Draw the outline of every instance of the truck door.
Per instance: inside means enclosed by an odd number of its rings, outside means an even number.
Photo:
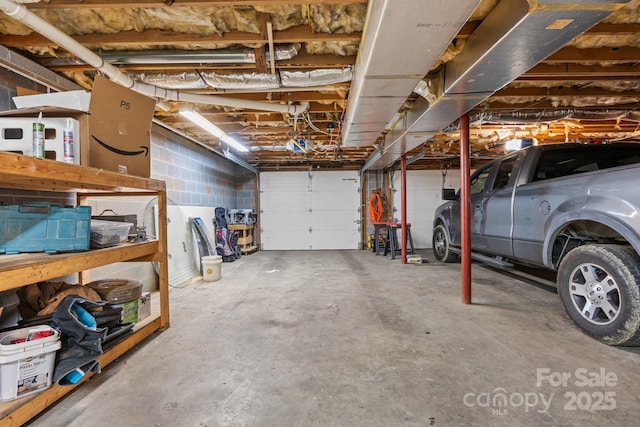
[[[470,184],[471,218],[471,245],[473,250],[482,250],[484,243],[482,233],[484,215],[482,213],[482,207],[485,187],[493,169],[492,168],[493,164],[489,164],[475,172],[471,177]],[[460,199],[452,205],[451,220],[451,227],[450,231],[453,242],[459,243],[461,239],[460,214]]]
[[[512,204],[513,189],[516,179],[513,172],[519,156],[517,152],[506,158],[496,165],[495,175],[484,192],[483,206],[479,209],[483,216],[483,225],[482,234],[484,241],[484,251],[494,254],[508,257],[513,255],[512,240],[513,209]]]

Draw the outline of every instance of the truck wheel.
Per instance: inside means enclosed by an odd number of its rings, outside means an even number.
[[[584,245],[571,250],[562,261],[558,269],[557,284],[561,302],[568,316],[587,334],[609,345],[620,345],[629,346],[640,345],[640,259],[631,248],[617,245]]]
[[[437,260],[446,263],[455,262],[458,260],[458,256],[450,252],[450,242],[445,228],[441,223],[434,228],[432,242],[432,246],[434,255]]]

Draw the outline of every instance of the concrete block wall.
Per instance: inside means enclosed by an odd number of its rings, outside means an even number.
[[[235,208],[238,209],[253,209],[257,212],[258,208],[256,205],[256,175],[252,172],[239,166],[236,166],[236,188],[235,195],[236,193]]]
[[[172,133],[158,126],[154,126],[152,138],[152,178],[163,180],[167,183],[168,196],[176,205],[193,206],[221,206],[227,208],[236,208],[236,197],[238,168],[234,163],[178,135]]]

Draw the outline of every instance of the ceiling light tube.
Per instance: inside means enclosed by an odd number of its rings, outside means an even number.
[[[227,144],[241,152],[247,152],[248,150],[249,149],[242,144],[231,137],[225,134],[222,138]]]
[[[222,138],[225,133],[211,122],[198,113],[192,110],[188,109],[181,109],[178,113],[200,127],[218,138]]]
[[[227,144],[241,152],[247,152],[248,148],[228,135],[223,131],[211,122],[198,113],[191,109],[182,109],[178,112],[181,115],[219,139],[225,141]]]

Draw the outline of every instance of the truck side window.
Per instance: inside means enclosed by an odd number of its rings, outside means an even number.
[[[517,156],[513,156],[510,158],[506,159],[501,163],[500,167],[497,172],[493,187],[493,190],[501,189],[507,186],[510,180],[514,166]]]
[[[537,181],[548,179],[568,176],[581,173],[600,170],[640,162],[640,145],[635,143],[628,143],[612,148],[601,145],[592,144],[578,145],[574,147],[554,150],[547,150],[542,152],[536,169],[534,173],[532,181]]]
[[[470,185],[470,194],[473,195],[482,193],[484,189],[487,180],[491,172],[491,168],[486,168],[480,172],[471,180]]]

